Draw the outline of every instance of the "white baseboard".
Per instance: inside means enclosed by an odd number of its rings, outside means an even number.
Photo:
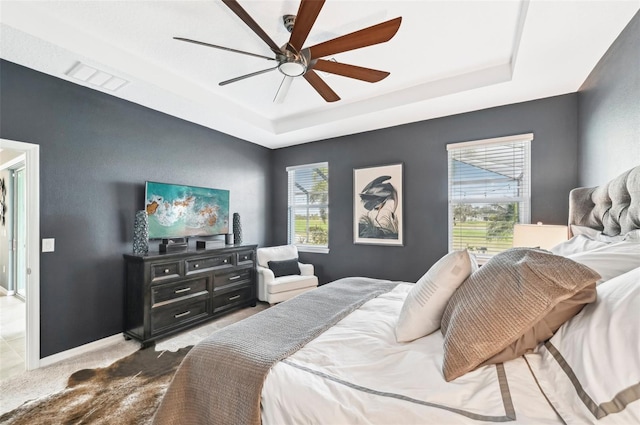
[[[8,290],[5,288],[1,286],[0,287],[0,294],[2,295],[9,296],[13,296],[15,295],[15,291],[13,290]]]
[[[123,333],[119,333],[81,346],[80,346],[40,359],[39,367],[44,367],[91,351],[107,347],[123,340]]]

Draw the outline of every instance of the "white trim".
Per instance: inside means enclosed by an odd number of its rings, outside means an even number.
[[[452,150],[464,148],[477,145],[497,144],[501,144],[510,142],[523,141],[532,141],[534,137],[533,133],[527,133],[525,134],[515,135],[509,136],[486,139],[470,141],[462,142],[451,143],[446,145],[447,151]]]
[[[511,69],[511,75],[513,76],[515,69],[517,59],[524,29],[528,9],[529,5],[529,0],[523,0],[520,6],[520,10],[514,38],[513,48],[511,57],[510,61]]]
[[[114,335],[89,343],[40,359],[40,367],[45,367],[64,360],[96,350],[110,346],[123,340],[122,332]]]
[[[4,296],[13,296],[15,295],[15,291],[13,290],[9,290],[1,286],[0,287],[0,294]]]
[[[24,152],[24,158],[26,169],[26,188],[27,200],[26,204],[27,224],[27,243],[26,260],[27,268],[31,272],[27,274],[26,297],[26,339],[25,343],[26,353],[25,366],[28,371],[40,367],[40,241],[40,181],[39,172],[40,168],[39,149],[40,145],[4,139],[0,139],[0,149],[8,149]]]
[[[25,156],[26,155],[22,154],[12,159],[3,164],[0,164],[0,171],[7,169],[17,164],[19,164],[25,161]]]
[[[294,166],[290,166],[286,167],[286,172],[293,171],[299,169],[304,169],[318,167],[327,167],[328,165],[328,161],[323,161],[325,162],[321,162],[309,164],[305,164]]]

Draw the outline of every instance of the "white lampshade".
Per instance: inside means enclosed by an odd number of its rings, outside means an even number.
[[[562,242],[567,240],[568,236],[568,230],[567,226],[561,225],[527,224],[517,224],[514,226],[513,241],[513,247],[539,247],[547,250]]]

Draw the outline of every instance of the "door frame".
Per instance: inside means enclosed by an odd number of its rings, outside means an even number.
[[[26,287],[26,334],[25,343],[26,347],[25,366],[26,370],[37,369],[40,365],[40,239],[40,178],[39,174],[40,164],[39,145],[0,138],[0,148],[18,151],[25,154],[26,179],[25,186],[27,200],[26,205],[27,246],[26,253],[27,278]]]
[[[18,158],[22,158],[22,160],[17,162],[15,168],[11,167],[8,168],[12,171],[13,177],[12,207],[13,211],[12,217],[13,219],[12,239],[19,242],[18,237],[18,229],[22,221],[26,221],[26,183],[27,179],[26,172],[27,169],[25,161],[25,155],[21,154]],[[14,286],[16,297],[26,302],[26,272],[23,293],[20,292],[20,288],[18,270],[17,264],[19,263],[19,244],[13,244],[12,267],[12,279]],[[18,214],[19,209],[18,173],[24,171],[23,177],[24,181],[23,193],[24,199],[24,214]],[[26,263],[26,250],[25,252],[25,265]]]

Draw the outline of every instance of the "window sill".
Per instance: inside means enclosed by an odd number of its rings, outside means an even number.
[[[329,252],[329,248],[327,247],[319,247],[304,245],[296,245],[299,252],[313,253],[317,253],[328,254]]]

